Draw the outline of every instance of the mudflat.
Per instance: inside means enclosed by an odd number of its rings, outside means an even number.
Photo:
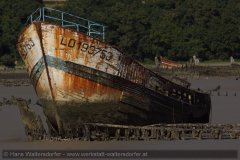
[[[0,71],[0,79],[29,79],[28,74],[26,72],[16,73],[10,73],[12,72],[5,73],[1,73]]]
[[[4,105],[0,107],[0,150],[13,149],[24,149],[28,150],[33,149],[64,149],[72,150],[77,149],[81,150],[85,149],[94,150],[102,149],[109,150],[162,150],[166,149],[173,150],[227,150],[231,149],[240,151],[240,140],[204,140],[170,141],[144,141],[140,142],[136,141],[119,141],[97,142],[71,141],[60,142],[52,141],[42,141],[28,142],[25,135],[24,126],[22,123],[18,108],[13,105]],[[199,78],[187,78],[191,83],[191,88],[198,89],[211,92],[212,111],[211,116],[211,123],[216,124],[216,123],[225,124],[233,124],[240,123],[240,115],[239,117],[240,109],[240,80],[236,77],[208,77],[204,76]],[[26,99],[31,99],[31,103],[30,107],[44,120],[44,116],[41,106],[36,105],[37,99],[33,86],[8,86],[0,85],[0,102],[4,98],[9,98],[12,96],[18,97]],[[210,91],[219,86],[217,91]],[[28,78],[24,79],[21,80],[29,80]],[[24,77],[22,74],[20,77]],[[0,74],[0,79],[2,78]],[[0,154],[1,157],[2,152]]]

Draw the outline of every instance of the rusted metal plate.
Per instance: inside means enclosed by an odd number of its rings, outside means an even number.
[[[62,88],[64,90],[68,84],[74,81],[59,70],[54,70],[53,73],[51,68],[57,68],[68,62],[68,66],[61,69],[76,75],[77,75],[68,69],[72,67],[70,66],[75,64],[91,68],[94,70],[98,70],[111,75],[117,76],[143,86],[152,90],[168,96],[172,96],[174,98],[179,98],[187,103],[195,103],[198,101],[193,97],[198,97],[199,94],[175,84],[155,74],[132,59],[124,55],[116,49],[105,43],[81,33],[55,25],[43,23],[34,23],[25,30],[20,38],[18,47],[23,59],[27,59],[25,62],[27,66],[35,85],[36,85],[45,65],[46,65],[46,73],[47,79],[45,79],[42,86],[49,86],[50,92],[51,90],[52,99],[58,99],[56,94],[58,88]],[[54,65],[48,66],[47,56],[59,59],[60,61],[56,61]],[[31,52],[31,56],[27,56],[27,52]],[[21,47],[25,45],[25,48]],[[43,60],[41,60],[41,55]],[[23,39],[25,39],[23,43]]]
[[[19,40],[17,45],[20,55],[22,58],[25,64],[28,71],[28,73],[30,73],[35,64],[42,58],[42,51],[40,39],[38,34],[36,30],[37,30],[37,26],[35,25],[29,25],[22,33],[24,34],[20,34]]]
[[[114,48],[106,44],[91,37],[85,35],[79,32],[75,32],[69,29],[64,28],[54,25],[41,23],[42,33],[42,38],[44,49],[45,54],[78,64],[102,71],[113,75],[117,75],[120,60],[121,53]]]
[[[52,96],[50,91],[49,82],[47,79],[45,68],[42,68],[41,75],[37,75],[38,79],[33,78],[33,74],[39,73],[39,67],[35,67],[37,64],[41,66],[45,65],[41,59],[43,58],[43,53],[42,49],[41,38],[39,37],[38,26],[34,24],[31,24],[24,29],[20,35],[19,40],[18,38],[17,48],[24,62],[31,79],[35,85],[37,85],[36,89],[37,95],[41,98],[52,99]],[[37,82],[41,81],[40,82],[40,83]]]
[[[55,102],[67,102],[72,101],[84,104],[92,104],[105,103],[115,111],[121,103],[125,107],[119,108],[119,114],[124,113],[134,115],[139,112],[144,115],[140,123],[154,122],[186,122],[189,118],[189,122],[208,122],[211,104],[209,95],[207,94],[191,90],[170,81],[158,75],[142,66],[131,58],[128,57],[115,48],[97,39],[95,39],[80,32],[75,31],[55,25],[41,22],[35,22],[30,25],[22,32],[18,42],[18,49],[28,69],[28,72],[38,95],[40,99],[49,100]],[[131,121],[135,123],[139,120],[131,119],[132,116],[127,116],[122,120],[126,123]],[[98,113],[102,109],[98,106]],[[126,120],[126,117],[130,117],[131,120]],[[129,113],[130,109],[135,110]],[[130,108],[126,109],[127,105]]]

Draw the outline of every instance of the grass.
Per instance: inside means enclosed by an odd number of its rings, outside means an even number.
[[[18,65],[14,67],[16,68],[9,68],[3,65],[0,65],[0,73],[8,73],[9,72],[14,73],[12,72],[16,73],[21,72],[26,72],[25,66],[23,65]]]
[[[146,58],[146,60],[145,58],[143,62],[139,62],[140,64],[147,68],[151,69],[155,67],[155,63],[154,59],[152,59]]]
[[[147,58],[143,60],[145,61],[141,62],[146,65],[155,65],[155,63],[154,59],[151,59]]]
[[[212,63],[230,63],[230,59],[209,59],[211,60],[200,61],[200,63],[207,63],[205,64]],[[154,59],[145,58],[143,62],[141,62],[141,64],[146,65],[155,65]],[[181,63],[185,63],[189,61],[175,61]],[[234,58],[235,62],[240,62],[240,59],[235,59]]]
[[[210,59],[212,60],[200,61],[199,66],[229,66],[230,64],[230,60],[228,59]],[[143,62],[141,62],[139,63],[147,68],[151,69],[155,68],[155,63],[154,59],[145,58]],[[235,59],[236,64],[237,63],[240,63],[240,59]],[[187,63],[187,61],[183,62],[181,61],[177,61],[175,62],[182,63]]]
[[[208,60],[200,62],[201,63],[207,63],[205,64],[210,63],[230,63],[230,60],[224,59],[226,60],[218,59],[210,59],[212,60]]]

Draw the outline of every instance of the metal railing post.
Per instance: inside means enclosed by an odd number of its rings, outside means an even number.
[[[64,16],[63,18],[64,14],[63,16],[64,13],[62,11],[61,16],[62,26],[64,26],[64,20],[63,22]]]
[[[80,31],[83,29],[86,35],[95,37],[95,36],[99,37],[101,35],[102,40],[105,41],[105,26],[87,19],[76,16],[73,15],[68,13],[53,9],[45,7],[41,7],[43,8],[39,8],[36,10],[28,17],[27,22],[27,24],[30,20],[32,24],[33,21],[42,21],[44,22],[46,20],[55,20],[64,27],[64,26],[69,27],[76,27],[77,32],[78,31]],[[65,19],[68,17],[72,18],[70,17],[76,18],[81,21],[79,21],[78,22]],[[58,16],[54,16],[56,12]],[[84,23],[82,24],[81,22],[83,21]],[[102,28],[102,29],[100,28],[101,26]],[[45,12],[46,9],[46,14]],[[53,16],[52,14],[53,12]]]
[[[105,41],[105,26],[103,26],[103,31],[102,35],[103,37],[103,41]]]
[[[42,14],[43,18],[42,16],[43,21],[45,21],[45,17],[43,16],[45,16],[44,11],[45,13],[44,8],[43,6],[42,10]]]
[[[42,17],[41,8],[39,8],[39,21],[40,21]]]
[[[88,34],[86,34],[90,36],[91,28],[89,20],[88,23]]]

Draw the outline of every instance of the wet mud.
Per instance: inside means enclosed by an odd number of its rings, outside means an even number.
[[[103,131],[100,127],[93,137],[85,136],[87,138],[74,138],[73,132],[69,132],[73,137],[69,138],[58,136],[49,136],[52,129],[48,126],[46,117],[43,111],[43,107],[39,106],[38,99],[32,86],[0,86],[0,102],[2,102],[2,106],[0,106],[0,150],[9,149],[17,150],[20,149],[30,150],[34,149],[39,150],[54,150],[58,149],[60,150],[64,149],[73,150],[79,149],[80,150],[95,150],[99,149],[110,150],[114,149],[119,150],[166,150],[166,148],[174,152],[176,150],[221,150],[235,150],[239,151],[240,146],[239,139],[220,139],[212,139],[199,140],[200,134],[196,129],[192,134],[197,138],[191,139],[172,139],[178,137],[178,132],[174,132],[174,134],[166,130],[162,130],[162,134],[157,135],[164,135],[165,139],[158,140],[146,138],[142,141],[136,139],[132,136],[132,131],[126,132],[129,135],[127,139],[122,136],[125,132],[120,132],[119,137],[120,141],[112,140],[108,140],[108,137],[104,134],[99,134]],[[203,90],[208,91],[215,89],[220,85],[220,88],[211,92],[212,105],[211,124],[240,124],[240,118],[239,116],[240,110],[239,106],[240,102],[239,98],[240,94],[240,88],[239,81],[234,77],[201,77],[189,78],[186,79],[191,82],[191,87],[195,89],[199,88]],[[19,109],[15,103],[11,100],[13,96],[25,99],[30,109],[36,113],[37,117],[40,116],[47,136],[43,136],[41,140],[34,140],[32,136],[27,136],[25,128]],[[213,130],[213,136],[221,135],[217,130]],[[89,131],[81,134],[89,135]],[[89,138],[93,139],[96,141],[89,141]],[[185,136],[190,136],[190,132]],[[91,132],[93,128],[89,128]]]
[[[0,86],[9,86],[7,87],[16,86],[30,86],[31,84],[31,82],[29,78],[28,74],[22,71],[20,73],[8,72],[3,73],[3,72],[1,73],[0,71]]]
[[[51,119],[48,119],[44,111],[44,107],[39,102],[37,97],[31,84],[29,79],[22,76],[22,78],[9,79],[9,75],[4,77],[5,78],[0,77],[0,82],[3,82],[0,85],[0,112],[3,112],[9,106],[17,106],[17,110],[20,114],[20,120],[24,127],[23,127],[25,139],[32,140],[73,140],[80,139],[72,135],[76,134],[76,127],[77,128],[83,129],[82,131],[77,133],[77,134],[86,135],[91,127],[86,130],[86,126],[83,125],[85,124],[79,123],[81,125],[73,126],[69,125],[66,123],[62,123],[68,121],[70,124],[68,117],[74,116],[75,111],[69,111],[66,107],[59,117],[59,121],[54,124],[60,123],[62,126],[62,130],[60,131],[56,129],[56,126],[54,126],[50,123]],[[212,106],[211,119],[211,124],[240,124],[239,114],[240,110],[238,106],[240,102],[239,98],[240,94],[240,87],[239,83],[238,76],[230,77],[211,77],[203,76],[195,78],[187,77],[186,80],[191,82],[191,88],[196,89],[200,89],[209,92],[211,95]],[[85,116],[85,119],[88,119],[95,123],[94,116],[92,117]],[[102,116],[102,115],[96,113],[95,117]],[[75,119],[74,121],[78,122],[80,119]],[[96,112],[93,108],[92,113]],[[70,130],[69,128],[74,128],[74,130]],[[104,140],[104,137],[99,139]],[[73,137],[69,139],[67,137]],[[110,116],[112,115],[109,111]],[[105,119],[109,117],[104,117]],[[54,112],[51,113],[55,114]]]
[[[11,87],[12,86],[30,86],[31,85],[31,81],[28,79],[19,80],[15,79],[1,79],[0,81],[0,85],[5,86]]]
[[[77,126],[72,126],[61,123],[68,121],[69,113],[73,113],[76,111],[69,111],[62,113],[63,114],[58,116],[63,117],[59,119],[63,128],[60,132],[53,126],[46,117],[42,115],[39,117],[41,111],[44,115],[43,106],[39,106],[39,102],[31,86],[25,87],[0,87],[1,91],[10,91],[8,92],[1,92],[0,97],[1,110],[5,110],[9,107],[14,106],[18,108],[17,111],[20,112],[20,120],[23,125],[24,132],[26,140],[43,140],[64,141],[87,140],[111,140],[111,138],[108,139],[103,128],[97,126],[85,127],[87,126],[79,122]],[[214,78],[192,79],[192,88],[200,88],[204,90],[210,90],[216,86],[221,86],[219,90],[212,91],[211,95],[212,103],[211,124],[239,124],[240,121],[238,113],[239,113],[239,109],[238,105],[240,101],[239,102],[240,88],[238,87],[233,87],[239,82],[233,76],[228,78]],[[162,140],[169,140],[180,139],[182,138],[177,138],[180,132],[174,132],[168,129],[159,131],[159,135],[165,136]],[[144,132],[139,132],[135,130],[129,129],[126,133],[122,131],[119,134],[119,139],[126,140],[126,138],[123,138],[125,134],[129,135],[129,139],[134,140],[136,139],[130,137],[136,137],[137,136],[132,134],[143,135],[148,134]],[[218,130],[213,130],[212,134],[216,137],[220,135]],[[190,135],[199,135],[199,129],[197,132],[196,130]],[[118,136],[118,131],[114,129],[114,136]],[[92,131],[98,127],[98,133]],[[21,95],[24,90],[25,90],[26,95]],[[20,97],[21,98],[15,98],[13,95]],[[86,118],[94,119],[94,117],[88,117]],[[228,95],[224,94],[228,90]],[[141,140],[145,140],[149,138],[144,138]],[[85,136],[90,134],[92,136]],[[151,134],[151,131],[147,132]],[[79,134],[79,137],[75,136]]]
[[[16,72],[18,73],[12,72],[0,72],[0,79],[19,79],[17,80],[22,79],[29,79],[29,77],[27,73],[23,71],[21,71],[17,72],[17,69]]]
[[[204,64],[206,65],[201,65],[190,67],[181,68],[165,69],[158,69],[155,67],[147,67],[149,68],[155,72],[163,76],[168,77],[177,76],[183,78],[187,78],[191,77],[191,78],[210,77],[232,77],[232,76],[236,77],[240,77],[240,65],[236,64],[237,65],[232,64],[222,65]]]

